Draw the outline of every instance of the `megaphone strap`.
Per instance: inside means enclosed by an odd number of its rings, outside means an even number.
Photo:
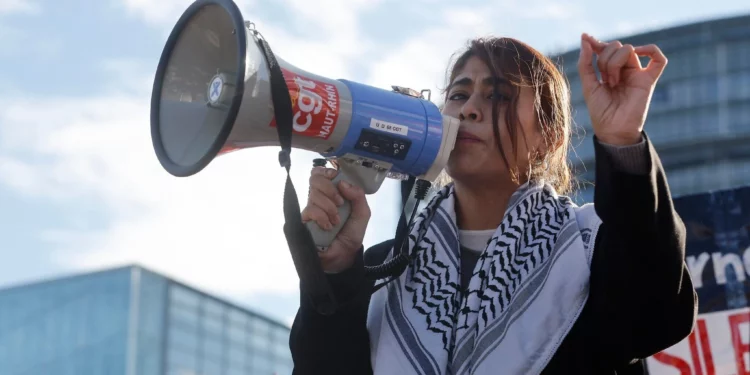
[[[293,108],[290,100],[288,88],[279,64],[265,38],[259,36],[257,39],[265,56],[270,73],[271,96],[276,120],[276,127],[281,148],[279,155],[279,164],[285,168],[287,174],[283,199],[283,208],[285,220],[284,231],[290,250],[292,258],[305,294],[309,297],[313,307],[322,315],[331,315],[337,309],[337,303],[331,287],[321,266],[316,247],[311,234],[302,221],[298,197],[290,175],[291,161]],[[259,35],[258,30],[253,30],[255,34]]]

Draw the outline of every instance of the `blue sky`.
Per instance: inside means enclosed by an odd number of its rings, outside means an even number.
[[[149,100],[153,76],[166,36],[190,0],[0,0],[0,255],[0,287],[43,278],[135,262],[289,322],[297,307],[297,278],[282,234],[281,195],[284,175],[276,162],[276,149],[249,150],[224,156],[198,175],[185,179],[175,179],[162,170],[152,151],[149,130]],[[750,4],[744,0],[700,1],[634,0],[610,9],[593,0],[491,0],[487,1],[397,0],[238,0],[246,19],[254,21],[279,56],[305,70],[335,78],[345,78],[388,89],[392,84],[437,90],[442,85],[449,57],[470,37],[493,34],[517,37],[547,53],[575,48],[581,31],[604,39],[687,22],[750,12]],[[370,199],[377,225],[371,225],[366,238],[366,246],[389,238],[395,229],[397,185],[391,181]],[[313,154],[295,151],[294,177],[298,191],[304,192]]]

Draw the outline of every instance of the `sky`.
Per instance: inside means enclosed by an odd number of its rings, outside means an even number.
[[[165,40],[190,0],[0,0],[0,256],[0,287],[127,264],[136,263],[290,324],[298,306],[298,280],[283,233],[282,194],[285,174],[275,158],[279,148],[248,149],[217,158],[204,171],[187,178],[176,178],[164,171],[156,159],[150,139],[150,97],[155,72]],[[453,0],[237,0],[245,19],[253,21],[280,57],[302,69],[331,78],[347,79],[386,89],[393,85],[432,90],[437,102],[450,58],[469,38],[492,35],[517,37],[547,54],[576,48],[582,31],[604,39],[701,20],[750,13],[750,4],[745,0],[718,0],[708,3],[696,0],[633,0],[605,6],[594,0]],[[398,183],[388,180],[376,194],[367,197],[374,212],[365,240],[366,247],[393,237],[398,211]],[[307,181],[314,154],[294,149],[292,174],[303,205]]]

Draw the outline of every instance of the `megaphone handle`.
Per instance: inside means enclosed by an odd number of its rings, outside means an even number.
[[[348,219],[351,213],[351,204],[348,200],[344,199],[344,203],[338,207],[339,223],[333,226],[332,230],[327,231],[319,227],[315,221],[310,221],[306,223],[307,227],[311,234],[315,244],[319,248],[327,248],[334,240]],[[346,168],[339,168],[337,175],[332,181],[334,185],[338,188],[340,181],[346,181],[353,185],[358,185],[355,180],[351,179],[345,171]]]

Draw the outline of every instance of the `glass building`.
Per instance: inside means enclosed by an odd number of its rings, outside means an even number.
[[[292,363],[288,342],[290,329],[282,324],[137,266],[131,266],[48,281],[0,290],[0,375],[279,375],[292,373]]]
[[[750,185],[750,15],[689,24],[616,39],[635,45],[657,44],[668,58],[669,63],[655,89],[645,129],[658,152],[664,166],[673,196],[679,196]],[[575,120],[581,134],[573,140],[574,151],[570,156],[580,180],[594,182],[594,160],[592,140],[593,131],[582,95],[577,69],[579,49],[553,57],[562,68],[570,83]],[[593,201],[593,186],[584,184],[577,201]]]

